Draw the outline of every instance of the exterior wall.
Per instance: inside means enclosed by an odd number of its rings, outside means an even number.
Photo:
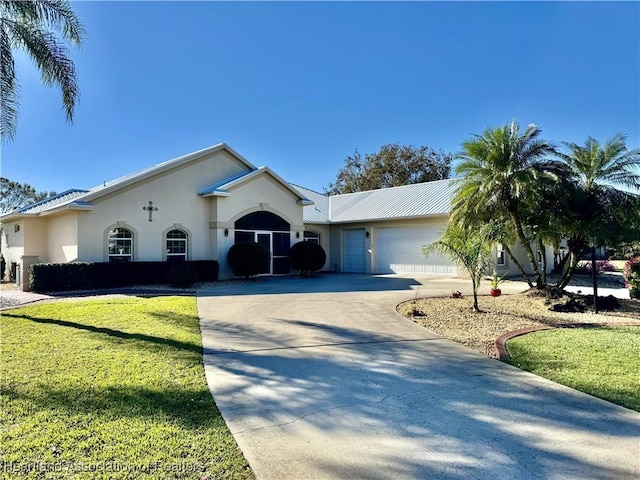
[[[69,212],[69,213],[48,218],[48,225],[46,239],[46,254],[41,260],[54,263],[64,263],[76,261],[78,258],[78,238],[77,233],[78,212]]]
[[[24,255],[24,225],[22,220],[14,222],[6,223],[2,223],[2,233],[0,237],[0,250],[6,262],[5,272],[2,272],[2,278],[8,279],[12,262],[20,264],[22,256]],[[15,232],[16,225],[19,225],[19,231]]]
[[[188,242],[189,260],[216,259],[210,247],[209,225],[211,200],[197,195],[197,191],[211,184],[247,170],[246,166],[226,152],[222,151],[197,161],[166,172],[99,198],[92,202],[94,206],[93,211],[80,214],[78,218],[78,235],[81,240],[77,257],[83,261],[108,261],[106,233],[117,226],[130,229],[134,234],[134,261],[162,260],[166,258],[165,232],[173,228],[181,228],[189,233]],[[142,209],[150,202],[159,210],[152,212],[152,222],[149,221],[149,213]]]
[[[291,235],[290,244],[292,245],[302,238],[304,229],[303,218],[303,206],[296,204],[299,198],[266,172],[265,173],[237,186],[230,191],[230,197],[216,197],[211,203],[212,208],[209,215],[212,241],[214,256],[220,263],[220,279],[233,278],[233,273],[229,267],[226,259],[228,251],[234,243],[234,227],[235,221],[250,213],[258,211],[268,211],[281,217],[291,225]],[[228,235],[223,235],[226,228]],[[296,238],[297,232],[300,238]]]
[[[510,248],[517,261],[521,264],[527,274],[529,275],[533,274],[533,270],[523,247],[519,245],[512,245]],[[505,266],[496,268],[498,275],[502,276],[506,274],[509,277],[517,277],[522,276],[510,258],[505,254]],[[549,246],[546,246],[545,251],[547,266],[547,273],[552,273],[554,257],[553,254],[553,248]],[[535,256],[537,251],[537,246],[532,243],[532,249]],[[540,263],[539,265],[540,269],[542,266]]]

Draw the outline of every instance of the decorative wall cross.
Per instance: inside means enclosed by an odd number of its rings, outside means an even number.
[[[153,202],[151,201],[149,201],[148,206],[143,206],[142,209],[146,211],[148,211],[149,216],[148,217],[148,221],[151,222],[152,222],[152,215],[154,211],[158,211],[158,208],[153,206]]]

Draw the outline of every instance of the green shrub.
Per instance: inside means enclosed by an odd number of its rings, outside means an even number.
[[[188,287],[194,284],[197,280],[197,272],[191,266],[184,264],[177,264],[169,268],[166,278],[168,285],[169,283],[172,287],[183,288]]]
[[[270,254],[266,248],[255,242],[241,242],[233,245],[228,251],[227,258],[229,265],[235,276],[248,278],[248,277],[263,273],[269,273],[269,268]]]
[[[306,271],[310,273],[321,269],[324,265],[326,261],[326,254],[322,246],[313,242],[303,241],[295,244],[291,247],[290,254],[291,265],[302,274]]]
[[[178,265],[174,263],[158,261],[154,262],[99,262],[95,263],[37,264],[32,265],[30,269],[30,287],[37,292],[68,291],[66,290],[116,288],[135,285],[143,285],[158,284],[167,279],[170,270]],[[195,274],[195,281],[218,281],[219,265],[217,261],[209,260],[186,261],[179,266],[188,266]]]
[[[625,283],[626,287],[632,290],[640,291],[640,257],[635,257],[628,261],[625,265],[623,273],[625,279]]]

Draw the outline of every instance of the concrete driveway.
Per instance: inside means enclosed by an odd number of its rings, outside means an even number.
[[[217,405],[258,479],[537,479],[640,478],[640,414],[559,385],[482,356],[396,315],[394,306],[401,301],[431,294],[448,294],[455,288],[468,293],[468,280],[329,274],[311,278],[273,278],[205,289],[198,292],[206,376]],[[521,289],[523,285],[511,284],[511,289]]]

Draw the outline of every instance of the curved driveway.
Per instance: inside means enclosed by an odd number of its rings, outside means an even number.
[[[206,376],[217,405],[258,479],[488,479],[503,478],[536,479],[640,478],[640,414],[581,393],[485,357],[441,337],[395,314],[396,303],[419,296],[450,293],[453,289],[468,291],[465,280],[329,274],[310,278],[274,278],[203,289],[198,292]]]

